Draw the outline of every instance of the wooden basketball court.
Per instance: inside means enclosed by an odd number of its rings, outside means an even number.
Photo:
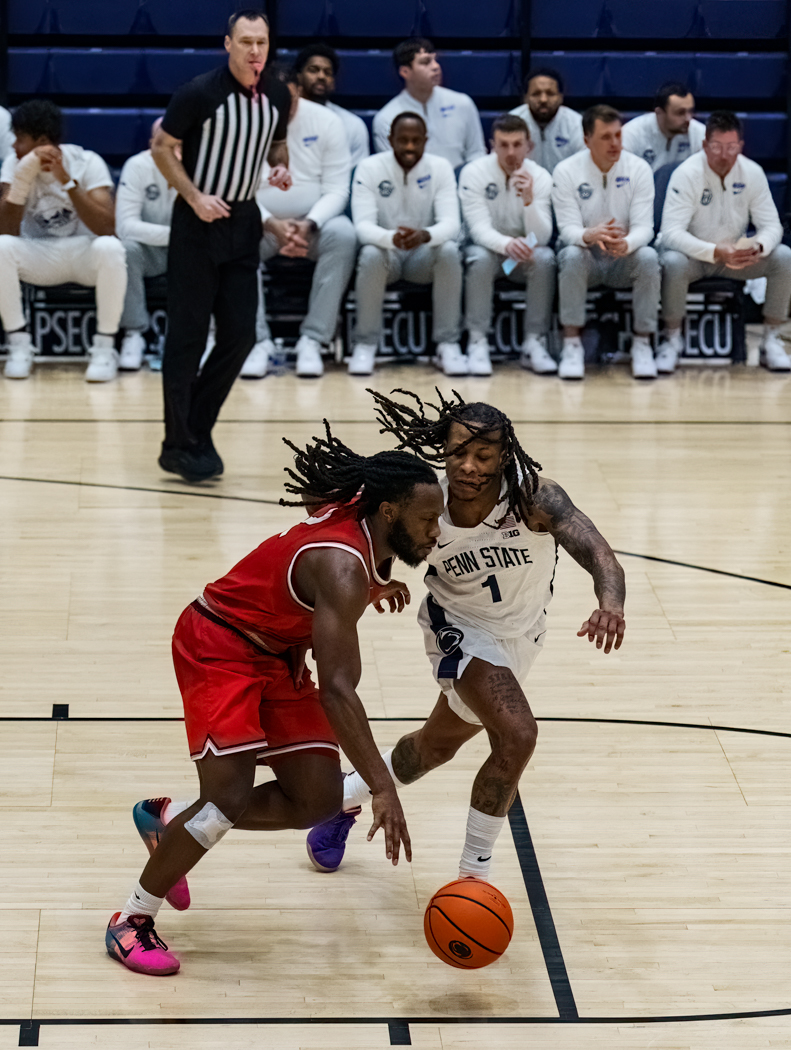
[[[503,365],[491,380],[448,380],[424,367],[386,366],[368,383],[331,370],[321,382],[299,381],[292,375],[236,384],[214,436],[227,468],[224,479],[195,488],[165,476],[155,464],[161,435],[160,377],[146,371],[90,387],[73,367],[41,366],[30,381],[0,385],[3,526],[0,822],[3,845],[0,893],[0,1050],[11,1047],[215,1050],[419,1047],[423,1050],[529,1047],[533,1050],[742,1050],[791,1045],[791,524],[791,378],[749,368],[691,370],[642,386],[618,366],[573,386]],[[450,969],[429,953],[421,918],[432,892],[456,876],[472,779],[487,746],[477,738],[453,762],[402,793],[415,851],[413,864],[387,865],[381,840],[366,844],[363,821],[353,830],[345,864],[335,875],[320,875],[309,865],[302,831],[264,835],[233,831],[191,876],[193,908],[182,915],[164,907],[156,927],[183,959],[181,974],[156,980],[130,973],[105,955],[106,920],[126,900],[146,857],[129,815],[135,801],[150,796],[195,797],[197,780],[188,756],[168,649],[180,609],[265,537],[295,520],[296,511],[277,507],[289,454],[280,436],[304,442],[327,414],[340,437],[360,452],[382,448],[366,388],[407,387],[430,399],[433,383],[508,411],[527,450],[591,517],[622,556],[628,583],[626,643],[605,658],[574,633],[595,605],[589,577],[561,552],[547,643],[527,685],[540,724],[539,745],[496,851],[492,879],[512,903],[517,929],[501,961],[474,973]],[[412,608],[400,617],[366,613],[360,628],[364,667],[360,692],[381,746],[390,745],[429,712],[436,694],[415,618],[422,573],[398,568],[413,590]]]

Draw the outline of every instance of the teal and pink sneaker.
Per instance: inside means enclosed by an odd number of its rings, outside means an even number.
[[[166,797],[144,800],[137,803],[133,808],[133,818],[136,828],[148,850],[149,854],[153,854],[165,829],[165,825],[162,819],[162,812],[171,799]],[[190,906],[190,895],[186,877],[181,877],[166,895],[165,899],[175,909],[180,911],[187,910]]]
[[[121,912],[113,914],[108,924],[105,939],[108,954],[134,972],[157,976],[176,974],[180,968],[180,962],[159,937],[154,928],[154,919],[150,916],[132,915],[122,922],[118,922]]]

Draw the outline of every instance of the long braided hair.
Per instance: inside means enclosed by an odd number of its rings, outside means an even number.
[[[282,441],[295,452],[294,468],[283,468],[293,481],[285,483],[285,490],[301,498],[293,501],[280,499],[281,506],[298,506],[326,503],[350,503],[358,494],[361,513],[374,513],[383,501],[397,502],[409,495],[417,484],[438,484],[435,471],[417,455],[403,451],[384,451],[368,457],[357,454],[332,434],[329,423],[324,419],[325,438],[315,437],[303,450],[285,437]]]
[[[399,388],[391,392],[403,394],[415,401],[416,407],[398,402],[369,389],[377,404],[377,420],[382,426],[381,433],[389,433],[399,441],[398,449],[408,449],[429,462],[440,462],[446,458],[445,450],[451,424],[455,422],[466,428],[470,436],[457,447],[458,452],[476,439],[501,444],[504,455],[502,472],[506,483],[507,510],[520,522],[532,504],[539,482],[538,473],[542,468],[521,447],[510,420],[503,412],[483,402],[466,403],[456,390],[452,390],[455,400],[447,400],[436,387],[440,405],[425,403],[411,391]],[[427,408],[436,413],[436,418],[430,418],[426,413]]]

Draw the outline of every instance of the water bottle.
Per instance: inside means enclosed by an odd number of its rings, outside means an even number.
[[[269,370],[270,374],[277,375],[283,375],[287,372],[286,363],[286,352],[283,338],[276,338],[274,341],[274,351],[271,356]]]

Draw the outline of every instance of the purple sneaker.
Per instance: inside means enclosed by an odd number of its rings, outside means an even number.
[[[148,850],[152,855],[166,826],[162,819],[162,812],[167,804],[172,800],[168,797],[163,798],[149,799],[137,803],[133,808],[133,819],[136,828]],[[181,877],[168,892],[165,898],[173,908],[180,911],[190,908],[190,895],[186,877]]]
[[[307,836],[307,851],[313,865],[317,871],[327,873],[336,871],[341,865],[345,851],[348,834],[361,812],[361,806],[346,812],[342,811],[332,819],[314,827]]]

